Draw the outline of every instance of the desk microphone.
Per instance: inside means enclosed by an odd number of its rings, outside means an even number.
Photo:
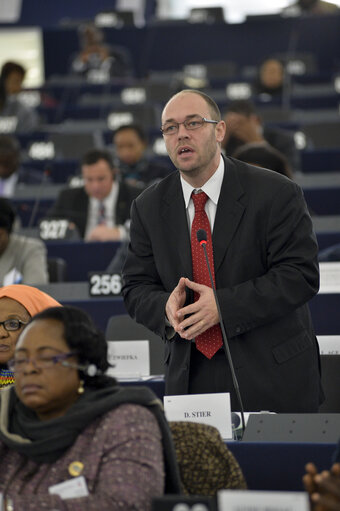
[[[65,360],[60,362],[61,366],[68,367],[80,370],[81,371],[85,374],[90,377],[92,377],[100,375],[104,375],[105,373],[99,369],[97,367],[95,364],[87,364],[83,365],[70,362],[69,362]]]
[[[196,233],[197,239],[204,251],[206,261],[208,269],[210,279],[219,316],[219,323],[221,328],[222,334],[226,355],[230,368],[234,387],[240,407],[241,418],[242,424],[242,437],[245,430],[244,410],[238,383],[231,355],[228,341],[224,326],[218,298],[210,266],[206,248],[207,240],[207,232],[203,229],[199,229]]]
[[[45,186],[48,182],[49,184],[49,179],[48,179],[51,173],[51,171],[49,167],[45,167],[45,168],[42,174],[42,178],[38,186],[38,188],[35,200],[33,206],[32,210],[27,227],[29,228],[33,227],[36,217],[42,196],[44,190],[45,192]]]

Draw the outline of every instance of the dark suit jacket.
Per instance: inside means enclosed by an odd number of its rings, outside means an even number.
[[[55,203],[48,213],[48,217],[53,218],[65,218],[75,223],[79,231],[81,237],[84,238],[86,227],[89,203],[89,198],[83,186],[78,188],[67,188],[61,191]],[[141,188],[134,187],[125,183],[121,182],[119,184],[119,190],[115,212],[117,225],[123,225],[130,217],[130,209],[132,201],[140,194]]]
[[[213,233],[214,261],[217,293],[244,404],[245,411],[268,410],[279,412],[315,412],[323,396],[320,388],[319,353],[307,303],[317,292],[319,283],[317,256],[317,245],[311,222],[300,187],[284,176],[226,157],[225,173],[217,209]],[[190,361],[190,342],[177,336],[166,341],[165,304],[181,276],[192,278],[190,239],[179,173],[175,172],[158,183],[148,188],[133,202],[130,229],[131,241],[123,274],[124,280],[123,293],[126,306],[131,316],[165,339],[166,363],[166,393],[171,394],[187,393]],[[192,295],[188,292],[188,303],[192,301]],[[232,401],[234,397],[233,389],[225,389],[231,392]]]

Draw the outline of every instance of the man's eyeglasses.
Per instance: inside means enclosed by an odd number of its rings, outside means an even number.
[[[23,326],[28,324],[28,322],[24,322],[18,319],[7,319],[7,320],[0,322],[0,325],[4,325],[3,326],[6,331],[15,331],[19,330]]]
[[[27,365],[31,362],[36,369],[48,369],[61,362],[62,362],[68,358],[75,356],[75,352],[69,352],[56,355],[52,355],[42,354],[35,357],[30,357],[19,356],[14,358],[8,362],[8,366],[11,371],[16,374],[24,371]]]
[[[165,136],[172,135],[178,133],[180,124],[181,125],[182,123],[187,130],[194,130],[202,127],[205,123],[209,123],[218,124],[219,121],[207,119],[203,117],[197,115],[192,117],[191,117],[180,123],[174,121],[168,122],[161,126],[161,131]]]

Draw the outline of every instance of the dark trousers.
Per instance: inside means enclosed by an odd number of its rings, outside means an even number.
[[[231,410],[239,410],[239,406],[234,389],[231,373],[224,348],[222,348],[210,359],[204,356],[200,351],[196,349],[196,345],[192,342],[191,349],[190,369],[189,380],[189,394],[199,394],[225,392],[229,392],[231,400]]]

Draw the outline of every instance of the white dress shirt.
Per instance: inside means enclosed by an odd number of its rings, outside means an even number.
[[[207,214],[211,228],[211,232],[213,232],[214,223],[215,219],[217,206],[220,193],[224,176],[224,161],[221,154],[218,168],[208,181],[199,189],[193,188],[181,175],[181,182],[185,204],[188,223],[189,231],[190,233],[195,211],[193,201],[191,197],[193,191],[197,190],[201,190],[207,194],[208,199],[205,205],[205,210]]]
[[[86,228],[85,233],[85,240],[91,232],[98,224],[99,212],[100,204],[103,203],[105,208],[105,225],[108,227],[118,227],[121,232],[121,239],[124,239],[126,230],[123,226],[117,226],[115,217],[116,207],[119,191],[119,183],[115,181],[112,185],[111,190],[109,194],[105,199],[101,201],[95,198],[91,197],[89,199],[89,204]]]

